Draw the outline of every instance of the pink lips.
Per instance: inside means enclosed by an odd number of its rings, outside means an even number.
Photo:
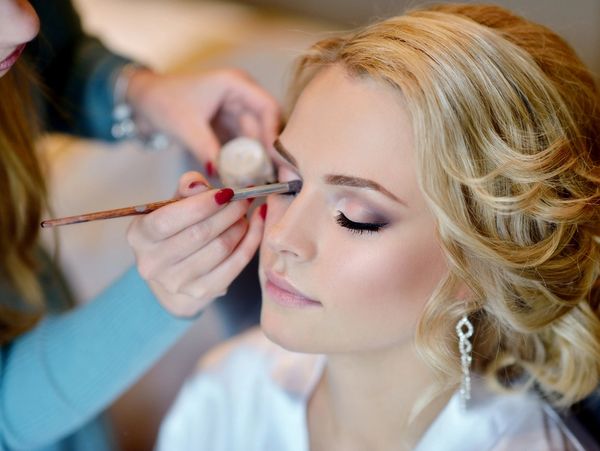
[[[311,299],[307,297],[288,282],[285,279],[271,271],[267,271],[266,276],[266,286],[265,288],[270,297],[278,304],[287,307],[316,307],[323,305],[319,302]]]
[[[18,59],[22,53],[25,48],[26,44],[21,44],[6,58],[0,62],[0,71],[4,71],[9,69]]]

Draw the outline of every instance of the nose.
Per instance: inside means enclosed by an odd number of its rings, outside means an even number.
[[[39,30],[39,19],[32,5],[26,0],[13,0],[8,2],[0,2],[0,48],[6,48],[25,43],[33,39],[37,34]]]
[[[269,201],[267,222],[264,237],[264,242],[269,249],[280,256],[296,262],[303,262],[312,259],[316,252],[316,216],[309,213],[316,210],[314,202],[304,191],[291,200],[286,199],[285,196],[277,195],[270,196]]]

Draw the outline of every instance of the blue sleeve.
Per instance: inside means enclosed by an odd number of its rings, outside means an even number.
[[[66,132],[82,136],[109,140],[113,139],[111,135],[114,83],[118,72],[130,60],[109,50],[97,39],[83,32],[80,19],[70,0],[30,0],[40,18],[41,27],[39,36],[29,44],[26,53],[28,58],[38,73],[43,90],[36,97],[45,127],[50,130]]]
[[[18,449],[38,447],[55,441],[87,422],[105,408],[149,368],[187,329],[192,321],[174,318],[162,308],[136,270],[132,268],[119,280],[92,302],[65,314],[47,318],[34,329],[3,348],[0,364],[0,436],[5,446]]]

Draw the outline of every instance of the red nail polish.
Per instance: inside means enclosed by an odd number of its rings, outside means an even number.
[[[195,182],[191,182],[188,186],[188,189],[193,189],[199,186],[201,186],[208,187],[208,186],[205,182],[201,181],[193,181]]]
[[[215,175],[215,171],[213,163],[210,161],[205,164],[205,167],[206,173],[209,177],[213,177]]]
[[[267,213],[267,204],[265,203],[263,204],[262,204],[260,208],[259,213],[262,219],[265,220]]]
[[[220,190],[215,194],[215,200],[218,205],[222,205],[230,201],[234,194],[233,190],[229,188],[225,188]]]

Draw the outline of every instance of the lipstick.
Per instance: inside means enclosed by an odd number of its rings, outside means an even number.
[[[22,53],[25,47],[25,44],[21,44],[6,58],[0,62],[0,71],[4,71],[7,70],[14,65]]]
[[[322,307],[321,303],[315,300],[309,298],[297,289],[285,279],[271,271],[266,272],[266,284],[265,289],[270,298],[277,304],[285,307],[300,308],[307,308]]]

